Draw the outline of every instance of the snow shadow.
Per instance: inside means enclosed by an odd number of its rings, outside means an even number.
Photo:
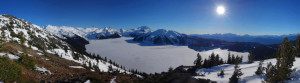
[[[197,73],[210,74],[212,72],[216,72],[222,70],[220,69],[224,69],[232,65],[226,64],[225,65],[221,65],[212,67],[207,69],[201,69],[196,71]]]
[[[265,76],[263,75],[254,75],[252,76],[248,76],[243,78],[239,83],[246,83],[250,81],[251,80],[261,80],[265,79]]]

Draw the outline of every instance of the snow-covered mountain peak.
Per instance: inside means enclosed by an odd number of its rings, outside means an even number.
[[[65,26],[61,26],[61,27],[51,25],[47,25],[43,27],[45,28],[43,29],[45,29],[50,32],[61,38],[65,39],[65,36],[72,37],[76,36],[77,35],[83,37],[85,36],[82,36],[86,34],[86,33],[82,31],[81,31],[77,28]]]
[[[58,26],[47,25],[47,26],[43,27],[50,32],[51,32],[55,34],[59,37],[65,39],[65,36],[70,37],[74,37],[76,35],[86,39],[97,39],[97,35],[101,35],[108,36],[121,32],[117,29],[112,29],[107,27],[103,28],[92,27],[88,28],[79,28],[63,26],[59,27]]]
[[[60,27],[56,26],[48,25],[44,27],[44,28],[50,32],[54,33],[55,34],[59,37],[62,38],[66,38],[63,36],[74,37],[76,35],[77,35],[86,39],[100,39],[115,38],[123,36],[130,36],[139,35],[151,32],[153,31],[148,27],[144,26],[133,29],[128,30],[122,29],[114,29],[110,27],[99,28],[95,27],[85,28],[79,28],[63,26]]]
[[[86,39],[101,39],[114,38],[118,38],[122,36],[125,36],[130,37],[128,36],[134,37],[134,40],[139,41],[150,42],[156,44],[164,44],[181,45],[185,45],[186,43],[186,41],[187,35],[179,33],[175,31],[170,30],[160,29],[153,31],[148,27],[147,26],[143,26],[136,28],[128,30],[122,29],[113,29],[109,27],[99,28],[91,27],[93,28],[83,28],[65,27],[66,26],[58,27],[49,25],[45,27],[45,29],[57,35],[57,36],[62,37],[67,36],[72,37],[75,35],[77,35]]]
[[[139,35],[134,38],[135,41],[139,41],[148,42],[156,44],[161,44],[166,45],[164,44],[180,45],[185,45],[186,43],[186,41],[187,35],[179,33],[175,31],[162,29],[158,29],[158,30],[151,32],[149,32],[145,34]]]

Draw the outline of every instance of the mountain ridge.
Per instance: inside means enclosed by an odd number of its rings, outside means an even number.
[[[23,19],[18,18],[10,15],[0,15],[1,40],[1,48],[0,52],[5,55],[0,55],[1,57],[4,56],[9,55],[13,61],[23,59],[24,56],[28,56],[29,58],[33,58],[34,61],[39,61],[36,63],[36,67],[32,67],[37,69],[44,70],[42,72],[48,71],[48,74],[40,75],[44,77],[43,79],[36,77],[32,77],[26,73],[23,75],[34,78],[38,81],[54,82],[55,81],[68,82],[72,82],[72,80],[77,78],[81,81],[87,80],[89,75],[83,76],[79,75],[75,75],[76,73],[72,73],[66,74],[69,72],[64,72],[63,73],[64,69],[58,68],[52,68],[61,66],[65,67],[71,71],[74,70],[69,68],[74,65],[78,65],[85,69],[79,71],[93,73],[88,71],[105,72],[103,73],[113,72],[134,74],[118,66],[117,64],[107,60],[99,56],[94,55],[90,54],[84,53],[74,50],[74,46],[63,39],[59,37],[55,33],[49,32],[43,28],[33,24]],[[50,78],[59,76],[60,74],[65,75],[74,75],[67,79],[68,76],[62,77],[64,80],[57,78]],[[40,74],[35,71],[29,70],[25,70],[28,72],[35,73],[33,75]],[[3,46],[9,49],[3,49],[2,51]],[[77,35],[67,34],[70,35],[75,36]]]

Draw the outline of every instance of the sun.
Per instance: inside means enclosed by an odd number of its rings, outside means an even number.
[[[225,11],[225,7],[223,6],[218,6],[216,10],[217,14],[220,15],[224,15],[226,10]]]

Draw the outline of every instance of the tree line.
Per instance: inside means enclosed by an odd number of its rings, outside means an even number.
[[[219,54],[215,54],[214,51],[209,57],[208,59],[204,59],[204,61],[199,53],[198,52],[196,60],[194,62],[194,67],[195,69],[206,68],[210,68],[210,67],[219,65],[224,64],[237,64],[242,62],[242,59],[243,57],[236,56],[232,54],[229,52],[227,61],[225,61],[221,58],[220,58]]]

